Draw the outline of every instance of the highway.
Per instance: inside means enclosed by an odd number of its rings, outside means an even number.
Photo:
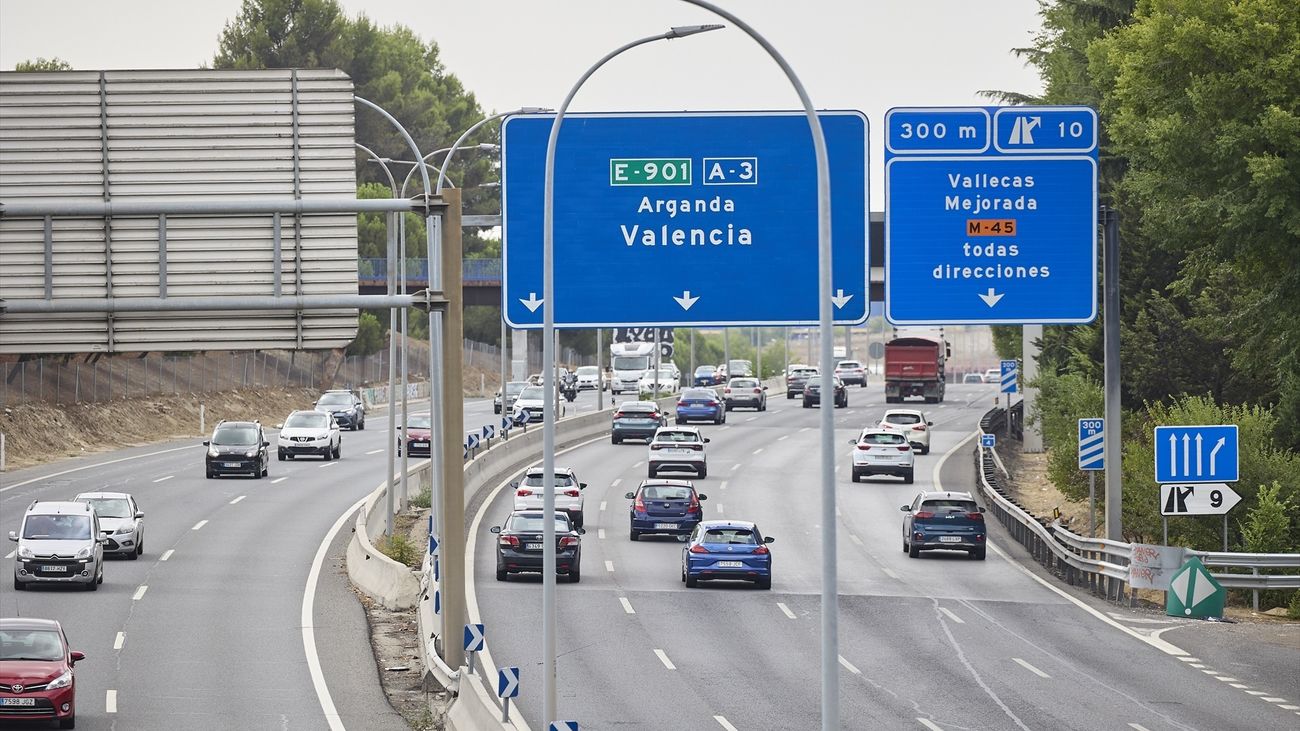
[[[925,407],[934,425],[932,454],[918,458],[915,485],[882,476],[856,485],[848,479],[848,441],[886,408],[880,388],[850,389],[850,408],[836,412],[842,722],[847,729],[1206,729],[1294,727],[1296,715],[1257,696],[1271,693],[1210,669],[1197,657],[1170,655],[1146,618],[1044,580],[1019,548],[990,520],[991,551],[983,563],[959,554],[926,554],[911,560],[901,550],[901,505],[927,489],[973,490],[970,437],[995,396],[993,385],[949,386],[947,403]],[[688,590],[680,580],[681,544],[669,537],[628,540],[626,493],[645,477],[646,446],[595,441],[558,456],[556,465],[572,467],[587,484],[582,583],[558,586],[558,717],[580,720],[583,729],[789,729],[817,727],[820,692],[820,501],[816,469],[818,414],[777,396],[766,413],[731,412],[726,426],[701,426],[709,438],[709,478],[697,481],[707,518],[753,519],[766,535],[775,536],[773,589],[764,592],[745,585],[708,585]],[[491,527],[509,512],[510,491],[502,489],[474,523],[473,598],[485,627],[493,664],[521,667],[521,711],[535,730],[541,724],[540,578],[527,576],[496,582]]]

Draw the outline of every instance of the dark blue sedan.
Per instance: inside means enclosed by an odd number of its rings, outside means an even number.
[[[693,386],[711,386],[716,385],[719,381],[717,374],[717,367],[710,365],[704,365],[696,368],[693,375]]]
[[[726,410],[725,403],[713,389],[699,388],[690,388],[683,391],[678,400],[676,407],[676,424],[681,425],[693,420],[697,421],[704,420],[717,424],[725,423],[726,417]]]
[[[708,496],[696,492],[692,483],[684,480],[658,479],[643,480],[635,491],[626,493],[626,498],[632,501],[629,512],[630,526],[629,539],[636,542],[644,534],[661,534],[684,536],[689,535],[702,519],[701,501],[706,500]]]
[[[772,578],[772,557],[767,544],[774,542],[774,538],[763,536],[754,523],[740,521],[719,521],[700,522],[691,534],[683,551],[681,577],[688,587],[695,587],[700,580],[726,579],[751,581],[761,589],[770,589]]]

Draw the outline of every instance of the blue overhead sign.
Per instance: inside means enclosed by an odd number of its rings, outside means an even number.
[[[1085,107],[1019,107],[895,108],[887,112],[885,124],[885,300],[887,320],[898,325],[1087,323],[1097,316],[1097,119],[1094,111]]]
[[[1078,419],[1078,465],[1080,470],[1089,471],[1104,470],[1104,419],[1098,418]]]
[[[1238,481],[1239,466],[1238,429],[1237,425],[1196,425],[1192,426],[1157,426],[1154,431],[1155,465],[1155,482],[1160,483],[1202,483]]]
[[[555,156],[554,241],[555,322],[558,327],[745,325],[816,324],[819,318],[818,232],[816,167],[808,121],[803,112],[594,114],[565,115]],[[507,322],[516,329],[542,327],[543,205],[545,155],[553,114],[509,117],[503,127],[503,309]],[[867,120],[860,112],[819,112],[830,164],[833,262],[831,298],[835,324],[859,324],[868,314]]]

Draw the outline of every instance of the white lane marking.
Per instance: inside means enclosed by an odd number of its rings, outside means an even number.
[[[1244,689],[1250,687],[1246,684],[1240,683],[1230,683],[1230,686],[1239,689]]]
[[[277,484],[286,480],[287,480],[287,477],[281,477],[273,480],[271,480],[270,484]]]
[[[617,478],[611,482],[611,487],[616,487],[620,485],[622,481],[622,479],[621,478]]]
[[[629,600],[625,597],[619,597],[619,600],[623,607],[625,613],[630,614],[634,614],[636,613],[631,604]]]
[[[1135,731],[1150,731],[1145,727],[1136,723],[1129,723],[1128,725]]]
[[[778,608],[790,619],[797,619],[797,615],[791,611],[785,603],[781,602],[777,602]]]
[[[602,500],[599,506],[599,511],[605,511],[607,506],[607,502]]]
[[[724,504],[718,503],[717,506],[717,512],[720,514],[724,512],[723,505]]]
[[[385,451],[385,449],[374,449],[376,450],[372,450],[365,452],[365,455],[371,455],[380,453]]]
[[[1267,692],[1264,691],[1246,690],[1245,693],[1255,696],[1260,696],[1267,695]]]
[[[153,480],[154,483],[160,483],[174,478],[175,475],[169,475]]]
[[[728,481],[723,480],[720,484],[719,489],[725,490],[726,489],[728,485]]]
[[[864,544],[862,540],[855,534],[850,533],[849,536],[853,543],[859,546],[863,546]]]
[[[724,430],[730,429],[732,427],[729,425],[724,425],[719,428],[719,431]]]
[[[750,422],[755,420],[759,417],[755,416],[752,416],[745,419],[746,422]]]
[[[900,578],[897,573],[892,570],[888,568],[883,568],[883,572],[890,577],[894,579],[898,579]]]
[[[1200,662],[1199,658],[1188,656],[1185,657],[1177,657],[1181,661],[1190,663],[1193,662]]]
[[[197,531],[204,527],[208,522],[208,520],[201,520],[192,527],[192,530]]]
[[[101,462],[74,468],[29,479],[0,489],[1,493],[36,482],[76,472],[100,467],[121,462],[175,452],[195,448],[192,446],[174,448]]]
[[[1237,681],[1239,679],[1223,676],[1214,676],[1219,680],[1225,682],[1232,683]]]
[[[1200,664],[1190,664],[1190,667],[1200,669],[1204,669],[1205,667],[1204,665]]]
[[[309,572],[304,590],[300,622],[304,647],[310,673],[316,694],[330,731],[345,731],[322,672],[314,635],[314,601],[319,575],[331,542],[351,515],[363,505],[368,496],[361,498],[340,515],[319,544]]]
[[[1012,660],[1016,663],[1033,673],[1043,678],[1050,678],[1049,675],[1026,661],[1020,658],[1013,657]]]
[[[171,557],[174,552],[174,549],[169,549],[160,556],[159,561],[167,561]]]
[[[318,468],[326,468],[335,466],[338,462],[331,461],[327,461],[322,464],[318,465]]]
[[[662,649],[655,648],[654,652],[668,670],[675,670],[676,668],[674,664],[669,659]]]
[[[837,506],[835,512],[837,517],[841,517],[842,515],[841,509]]]
[[[954,622],[964,624],[964,620],[950,610],[945,607],[939,607],[939,610]]]
[[[852,673],[856,675],[860,675],[861,671],[840,654],[838,658],[840,664]]]
[[[727,731],[738,731],[726,718],[720,715],[716,715],[712,717],[719,723],[721,727]]]
[[[645,464],[644,461],[637,461],[631,468],[635,469],[639,468]]]
[[[924,726],[931,731],[944,731],[942,728],[927,719],[918,717],[916,720]]]
[[[1279,703],[1284,703],[1288,702],[1285,699],[1277,697],[1265,697],[1261,699],[1268,702]]]
[[[800,429],[799,428],[799,432],[806,432],[811,430],[811,427],[804,427]]]
[[[1295,710],[1300,709],[1300,706],[1294,705],[1280,705],[1279,707],[1286,710]]]
[[[246,498],[246,495],[241,495],[231,500],[229,504],[233,505],[238,503]]]
[[[732,471],[738,470],[741,466],[741,464],[739,463],[735,463],[731,468]]]
[[[120,650],[123,646],[125,639],[125,633],[120,631],[116,633],[116,634],[113,646],[113,650]]]
[[[16,554],[16,549],[14,549],[4,556],[4,559],[8,559],[13,558]]]
[[[752,453],[752,454],[757,455],[763,452],[763,448],[762,447],[755,449]]]
[[[606,534],[605,529],[599,527],[598,532],[598,539],[603,540],[606,538]]]
[[[132,598],[132,601],[138,601],[142,599],[148,589],[148,585],[142,585],[137,588]]]
[[[789,435],[783,435],[776,440],[779,441],[783,441],[787,439]]]
[[[106,690],[105,708],[107,713],[117,713],[117,690]]]
[[[612,561],[608,560],[604,562],[607,572],[614,572],[614,565]]]

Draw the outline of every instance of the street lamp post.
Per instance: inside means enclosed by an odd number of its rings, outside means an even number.
[[[556,621],[555,598],[556,568],[554,449],[555,445],[555,400],[554,335],[555,331],[553,210],[554,202],[554,158],[559,135],[565,112],[576,94],[589,77],[607,62],[626,51],[641,45],[660,40],[669,40],[718,29],[721,25],[698,25],[672,28],[668,32],[635,40],[608,53],[585,72],[570,90],[556,113],[548,140],[545,166],[543,212],[543,478],[544,501],[543,530],[543,605],[542,609],[543,659],[543,726],[557,719],[556,684]]]

